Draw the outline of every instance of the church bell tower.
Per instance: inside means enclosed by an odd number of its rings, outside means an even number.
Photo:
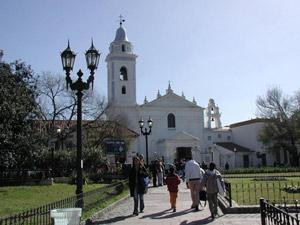
[[[207,108],[205,110],[205,116],[206,114],[205,121],[205,127],[208,128],[220,128],[222,127],[221,122],[221,118],[220,120],[221,115],[219,111],[219,107],[215,105],[215,103],[213,99],[209,99],[209,102]]]
[[[123,26],[124,21],[120,15],[120,27],[117,29],[114,41],[110,45],[109,49],[109,53],[106,58],[108,75],[107,82],[108,80],[108,104],[112,106],[118,107],[127,106],[136,106],[136,60],[137,56],[133,52],[133,45],[129,41],[127,37],[125,28]]]

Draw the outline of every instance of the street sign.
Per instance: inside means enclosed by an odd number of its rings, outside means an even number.
[[[106,140],[105,143],[106,149],[106,153],[109,154],[119,155],[120,154],[124,154],[125,150],[125,142],[122,140]]]

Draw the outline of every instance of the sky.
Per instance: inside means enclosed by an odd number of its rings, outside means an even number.
[[[274,87],[280,87],[286,95],[291,95],[300,88],[300,24],[300,0],[294,0],[173,0],[154,0],[148,1],[134,0],[39,0],[0,0],[0,49],[4,50],[3,61],[10,62],[20,59],[31,65],[37,74],[47,71],[57,74],[64,74],[59,53],[66,48],[68,38],[70,41],[71,49],[77,53],[74,69],[76,71],[81,68],[87,77],[88,72],[83,53],[89,48],[93,37],[95,47],[102,53],[95,79],[95,90],[102,96],[107,96],[107,72],[105,58],[108,53],[109,44],[113,41],[119,24],[118,19],[121,13],[125,19],[124,25],[129,40],[134,46],[134,53],[138,55],[136,67],[137,75],[137,103],[142,104],[145,97],[150,101],[156,98],[157,91],[164,95],[170,80],[173,91],[180,96],[182,92],[190,102],[194,97],[199,106],[206,107],[210,98],[213,98],[220,109],[222,125],[227,125],[256,117],[256,98],[266,93],[267,89]]]

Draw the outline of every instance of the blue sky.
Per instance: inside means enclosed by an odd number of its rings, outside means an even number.
[[[22,59],[33,67],[36,73],[47,71],[63,74],[59,53],[66,48],[67,39],[70,39],[72,50],[78,53],[75,63],[75,72],[80,68],[87,72],[83,53],[90,47],[91,36],[95,45],[102,53],[99,69],[96,74],[96,90],[102,95],[106,95],[106,87],[107,73],[104,59],[108,52],[109,43],[113,41],[118,24],[118,17],[121,13],[126,19],[124,26],[138,56],[137,63],[137,102],[142,103],[145,96],[150,100],[155,99],[158,88],[164,94],[170,80],[175,93],[180,94],[183,90],[187,99],[191,100],[194,96],[199,106],[206,107],[209,98],[213,98],[220,108],[222,124],[226,125],[255,117],[256,108],[255,103],[257,96],[264,94],[269,87],[278,86],[287,94],[292,95],[300,86],[300,8],[300,1],[296,0],[217,0],[163,0],[142,1],[138,0],[42,0],[1,0],[0,15],[0,47],[5,53],[4,60],[8,62],[18,59]]]

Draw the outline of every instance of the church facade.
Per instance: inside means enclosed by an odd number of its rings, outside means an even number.
[[[218,108],[213,99],[209,99],[205,108],[198,105],[194,98],[192,101],[185,98],[184,94],[178,95],[172,90],[170,82],[164,94],[158,91],[157,96],[154,100],[148,101],[145,96],[144,104],[138,105],[136,99],[136,81],[137,77],[136,70],[136,62],[137,56],[134,52],[132,43],[128,40],[125,28],[120,22],[120,27],[117,29],[114,41],[110,43],[109,52],[106,58],[107,68],[108,93],[107,94],[109,107],[107,113],[108,119],[119,121],[130,129],[140,134],[139,121],[142,117],[146,123],[149,117],[153,120],[153,125],[152,132],[148,137],[148,148],[149,162],[157,158],[164,158],[164,162],[171,163],[176,159],[182,159],[192,154],[194,159],[199,162],[206,161],[204,162],[215,161],[218,167],[224,167],[226,162],[232,167],[244,167],[261,165],[265,165],[273,163],[273,159],[266,161],[264,154],[266,155],[266,151],[260,144],[247,146],[248,142],[243,142],[242,139],[247,139],[247,134],[241,137],[234,133],[230,127],[222,127],[221,120],[221,115]],[[131,157],[137,153],[146,155],[146,147],[145,138],[142,134],[131,141],[127,155],[127,161],[131,163]],[[258,129],[254,135],[256,138]],[[235,137],[241,139],[235,141]],[[257,156],[264,157],[259,159]]]

